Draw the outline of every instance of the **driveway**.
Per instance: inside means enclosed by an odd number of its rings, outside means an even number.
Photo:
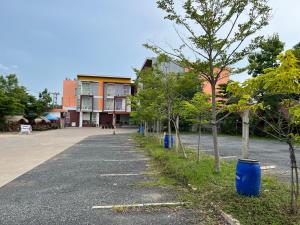
[[[128,134],[109,135],[89,136],[88,137],[59,154],[55,156],[0,188],[0,224],[6,225],[15,224],[33,225],[80,224],[126,225],[159,224],[192,224],[195,215],[191,210],[183,208],[161,208],[157,211],[152,209],[123,212],[116,212],[111,209],[100,209],[104,207],[118,204],[149,203],[157,203],[176,202],[176,191],[164,188],[149,186],[137,186],[138,183],[154,179],[143,174],[147,169],[148,158],[141,153],[134,151],[133,143]]]
[[[287,144],[275,140],[261,139],[256,139],[250,138],[249,154],[249,158],[259,160],[263,166],[276,165],[275,171],[279,172],[283,175],[290,176],[290,172],[289,152]],[[235,136],[219,136],[218,139],[219,143],[220,155],[227,159],[236,159],[242,157],[242,138]],[[213,154],[213,147],[212,136],[206,134],[201,137],[201,149],[209,154]],[[183,143],[194,148],[197,148],[197,135],[182,135]],[[296,149],[297,155],[298,165],[300,165],[300,154],[299,149]]]
[[[0,134],[0,187],[40,164],[81,140],[91,135],[105,135],[113,133],[111,129],[88,128],[65,128],[67,129],[62,129],[39,132],[34,132],[29,135],[12,134],[6,133]],[[118,133],[136,132],[136,129],[118,129]]]

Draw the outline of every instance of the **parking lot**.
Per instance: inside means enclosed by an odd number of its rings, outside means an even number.
[[[123,130],[121,134],[113,135],[104,133],[87,137],[76,143],[64,151],[62,146],[56,139],[49,141],[46,149],[36,149],[29,154],[34,154],[41,150],[46,152],[29,165],[33,168],[35,164],[42,163],[0,188],[0,224],[7,225],[18,224],[23,225],[88,224],[118,224],[122,225],[161,224],[193,224],[200,215],[187,208],[159,208],[159,210],[138,210],[119,212],[113,210],[113,205],[177,203],[176,191],[172,189],[153,186],[140,186],[139,183],[151,180],[153,176],[145,175],[149,159],[142,153],[134,151],[134,144],[130,137],[130,131]],[[76,141],[77,132],[85,131],[80,129],[76,131],[67,130],[72,138],[64,143],[64,147]],[[23,136],[22,140],[29,138],[40,143],[42,139],[38,136]],[[207,224],[202,218],[197,224]],[[51,149],[56,149],[54,153],[45,153]],[[25,167],[29,168],[28,158]],[[20,148],[18,154],[22,153]],[[64,134],[59,132],[60,136]],[[18,159],[22,158],[21,154]]]
[[[0,187],[26,172],[59,153],[63,151],[67,148],[87,137],[93,135],[103,135],[112,134],[112,129],[88,128],[67,128],[65,129],[54,130],[39,132],[34,132],[29,135],[22,135],[15,133],[12,134],[8,133],[0,134]],[[135,130],[129,129],[118,130],[119,133],[128,133],[135,132]]]
[[[282,176],[290,176],[290,171],[289,150],[287,144],[276,140],[268,139],[264,139],[250,138],[249,151],[249,158],[259,160],[262,166],[271,166],[270,172],[275,172]],[[220,154],[224,159],[229,160],[235,160],[242,157],[242,138],[237,136],[229,136],[221,135],[218,137]],[[201,138],[201,149],[204,153],[213,154],[213,143],[211,135],[204,134]],[[184,144],[193,148],[197,148],[197,134],[183,135],[182,138]],[[299,147],[296,150],[296,156],[299,164],[300,156]]]

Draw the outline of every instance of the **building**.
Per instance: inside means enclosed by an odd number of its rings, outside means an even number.
[[[129,96],[133,94],[134,91],[133,84],[130,77],[105,76],[103,75],[77,75],[77,79],[73,80],[63,80],[63,97],[62,101],[63,109],[68,111],[66,118],[66,126],[76,126],[80,127],[87,126],[91,126],[112,127],[114,118],[117,125],[129,124],[129,115],[131,111]]]
[[[166,72],[179,73],[183,73],[188,71],[188,69],[180,66],[173,62],[165,62],[160,65],[160,70]],[[228,83],[230,74],[228,70],[224,70],[220,75],[220,77],[218,80],[216,87],[216,91],[218,92],[218,89],[219,85]],[[150,68],[154,65],[156,64],[157,60],[156,58],[147,58],[142,66],[141,70],[148,68]],[[204,93],[211,95],[212,91],[212,89],[210,83],[204,80],[203,82],[202,89]],[[219,69],[215,68],[215,72],[218,72],[218,70]],[[220,100],[220,98],[217,99]]]

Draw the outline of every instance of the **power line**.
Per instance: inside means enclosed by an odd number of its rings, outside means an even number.
[[[54,106],[58,105],[58,96],[61,94],[57,92],[53,92],[49,94],[53,95],[52,96],[53,104]]]

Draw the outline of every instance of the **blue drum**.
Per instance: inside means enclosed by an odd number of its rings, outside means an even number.
[[[261,170],[259,161],[255,160],[245,159],[239,159],[237,163],[236,170],[236,190],[239,194],[247,196],[258,196],[260,195],[261,185]]]
[[[169,136],[167,133],[164,138],[164,148],[169,148]],[[173,136],[171,134],[171,143],[170,147],[172,147],[174,142]]]

